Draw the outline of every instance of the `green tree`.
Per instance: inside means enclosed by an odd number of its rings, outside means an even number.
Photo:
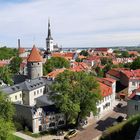
[[[0,79],[4,81],[3,82],[9,85],[12,85],[13,84],[11,71],[10,70],[8,66],[3,66],[5,67],[1,67],[0,70]]]
[[[101,64],[104,65],[108,64],[112,64],[112,59],[111,58],[103,57],[99,60],[101,60]]]
[[[103,70],[105,75],[111,68],[112,70],[113,66],[112,64],[107,64],[104,68]]]
[[[52,91],[54,91],[52,94],[52,98],[55,102],[57,107],[60,108],[61,111],[65,113],[66,117],[66,121],[69,122],[74,121],[78,126],[78,121],[81,119],[86,117],[92,110],[93,114],[96,114],[97,112],[96,104],[101,98],[101,97],[99,93],[99,86],[97,82],[94,77],[84,72],[73,72],[67,70],[60,74],[59,74],[54,83],[52,86]]]
[[[78,62],[82,62],[82,59],[78,58],[77,57],[75,61]]]
[[[89,55],[88,51],[84,50],[83,49],[80,53],[80,55],[86,56],[90,56]]]
[[[136,69],[140,69],[140,57],[137,57],[132,63],[130,67],[130,68],[135,70]]]
[[[127,52],[129,51],[122,51],[121,56],[122,57],[130,57],[129,53]]]
[[[64,58],[60,57],[53,57],[49,59],[43,66],[43,71],[44,75],[45,75],[50,72],[54,70],[54,69],[61,68],[66,67],[64,68],[69,68],[70,66],[70,62]]]
[[[97,73],[97,77],[103,77],[104,75],[104,73],[102,69],[101,68],[97,66],[95,69],[96,73]]]
[[[7,48],[5,45],[5,47],[1,47],[0,50],[0,60],[5,59],[10,59],[12,57],[17,55],[18,50],[14,48],[15,49],[11,48]]]
[[[15,58],[14,56],[9,65],[10,71],[11,69],[12,74],[17,74],[18,73],[20,69],[20,65],[22,61],[22,58],[21,58],[17,56]]]
[[[9,100],[6,95],[3,94],[1,90],[0,92],[0,140],[7,140],[7,139],[11,134],[14,130],[13,117],[14,113],[14,109],[11,102]]]

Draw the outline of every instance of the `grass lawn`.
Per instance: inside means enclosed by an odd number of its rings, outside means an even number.
[[[25,140],[21,138],[14,135],[12,135],[6,140]]]

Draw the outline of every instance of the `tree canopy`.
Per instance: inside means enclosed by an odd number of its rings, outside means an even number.
[[[11,102],[8,100],[7,96],[2,93],[2,91],[0,91],[0,140],[7,140],[7,139],[10,135],[14,129],[13,118],[14,113],[14,109]]]
[[[1,67],[0,70],[0,79],[4,81],[3,82],[7,84],[7,85],[11,85],[13,83],[12,78],[11,70],[10,70],[8,66],[3,66],[5,67]]]
[[[108,64],[112,64],[112,59],[111,58],[103,57],[99,60],[101,60],[101,64],[104,65]]]
[[[130,66],[130,68],[135,70],[136,69],[140,69],[140,57],[137,57],[132,63]]]
[[[16,57],[12,57],[14,58],[10,61],[9,67],[13,75],[14,74],[15,74],[19,72],[21,61],[22,63],[22,58],[21,58],[17,56]]]
[[[12,48],[2,47],[0,49],[0,60],[5,59],[10,59],[12,57],[17,55],[17,49],[13,48],[15,49]]]
[[[52,57],[48,60],[47,61],[43,66],[43,71],[44,75],[45,75],[50,72],[54,70],[54,69],[61,68],[66,67],[64,68],[69,68],[70,66],[70,62],[64,58],[60,57]]]
[[[84,50],[83,49],[80,53],[80,55],[87,56],[89,55],[88,51]]]
[[[94,112],[92,113],[95,114],[97,113],[96,103],[101,99],[101,97],[99,93],[99,86],[97,82],[94,77],[84,72],[74,72],[66,70],[62,73],[58,75],[53,85],[52,84],[52,89],[53,93],[52,94],[52,98],[55,102],[57,107],[64,113],[65,113],[67,122],[69,122],[74,121],[77,125],[79,120],[86,117],[90,112]]]

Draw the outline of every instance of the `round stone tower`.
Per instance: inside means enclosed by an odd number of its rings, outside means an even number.
[[[39,78],[37,77],[42,77],[43,75],[42,59],[42,57],[39,52],[39,50],[34,46],[36,45],[34,45],[29,56],[27,60],[27,66],[28,76],[30,79]]]

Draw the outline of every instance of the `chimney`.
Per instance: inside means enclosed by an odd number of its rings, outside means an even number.
[[[18,48],[22,47],[20,45],[20,39],[18,39]]]

